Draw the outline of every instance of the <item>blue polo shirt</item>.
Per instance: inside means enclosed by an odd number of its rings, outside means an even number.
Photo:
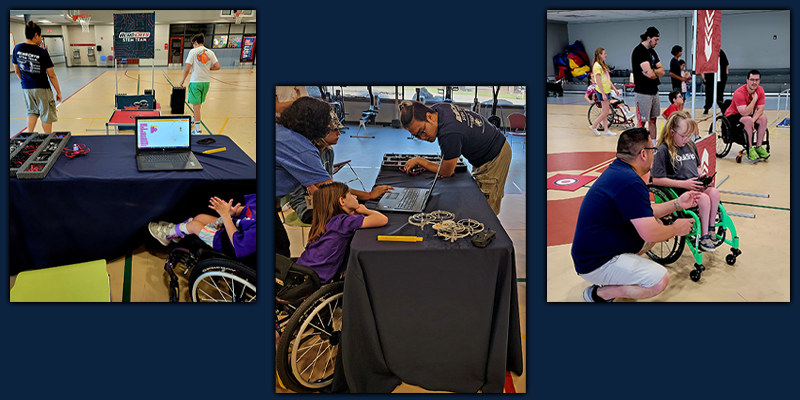
[[[21,73],[21,83],[23,89],[50,88],[49,80],[47,76],[46,70],[54,66],[48,52],[40,47],[26,43],[22,43],[15,46],[12,56],[12,63],[18,65]]]
[[[498,156],[505,143],[505,138],[501,131],[478,114],[449,103],[440,103],[429,107],[438,113],[438,123],[437,140],[441,150],[443,160],[450,160],[462,155],[476,168],[492,160]]]
[[[585,274],[595,270],[616,256],[625,253],[639,253],[645,242],[630,221],[637,218],[654,217],[646,184],[630,165],[616,158],[602,175],[595,181],[582,202],[578,218],[571,252],[577,274]]]
[[[276,198],[278,199],[290,193],[298,186],[308,186],[332,179],[322,165],[319,150],[305,137],[276,123]]]

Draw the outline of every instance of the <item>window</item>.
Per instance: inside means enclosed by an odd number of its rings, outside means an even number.
[[[172,36],[177,35],[183,36],[185,29],[185,25],[181,24],[171,24],[170,27],[170,33]]]
[[[245,24],[245,34],[255,34],[256,32],[256,28],[257,24],[253,23],[249,23],[251,24]]]
[[[445,94],[446,86],[422,85],[409,85],[397,87],[399,100],[415,100],[416,89],[419,88],[427,103],[438,103],[443,101]],[[522,86],[501,86],[498,95],[498,105],[526,105],[526,88]],[[453,90],[452,97],[455,102],[473,104],[475,96],[475,86],[454,86],[458,90]],[[372,93],[380,97],[382,103],[390,102],[393,104],[395,96],[395,86],[372,86]],[[492,91],[492,86],[478,86],[478,101],[483,109],[488,106],[490,114],[493,100]],[[344,97],[361,98],[368,98],[369,94],[366,86],[347,86],[342,88]],[[334,90],[338,90],[339,86],[334,86]]]

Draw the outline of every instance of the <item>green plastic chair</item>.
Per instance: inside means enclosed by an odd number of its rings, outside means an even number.
[[[18,274],[14,286],[10,292],[10,302],[111,302],[109,278],[106,267],[106,260],[97,260],[88,262],[56,267],[37,270],[25,271]]]
[[[290,195],[288,195],[281,198],[280,203],[280,209],[282,218],[284,224],[295,227],[300,227],[303,239],[303,247],[305,247],[305,243],[306,237],[304,231],[305,227],[311,227],[311,225],[304,223],[294,211],[285,214],[284,209],[285,205],[289,203]]]

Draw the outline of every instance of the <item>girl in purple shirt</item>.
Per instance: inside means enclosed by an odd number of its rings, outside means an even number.
[[[233,199],[227,202],[217,197],[211,197],[209,207],[217,212],[220,216],[219,218],[206,214],[202,214],[178,224],[174,224],[166,222],[151,222],[148,226],[150,232],[162,245],[167,246],[170,241],[176,242],[188,234],[195,234],[205,243],[215,250],[238,258],[242,258],[254,253],[256,249],[256,194],[245,195],[245,205],[238,204],[233,206]]]
[[[307,246],[297,263],[315,269],[323,283],[327,283],[336,273],[342,265],[350,242],[357,229],[364,228],[380,227],[388,224],[388,218],[379,212],[367,209],[364,205],[359,203],[346,184],[339,182],[331,182],[320,186],[313,196],[313,221],[310,231]]]

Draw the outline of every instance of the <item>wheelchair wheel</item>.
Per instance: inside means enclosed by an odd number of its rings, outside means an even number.
[[[602,111],[602,107],[599,103],[595,103],[590,106],[588,113],[588,120],[590,127],[594,122],[600,115]],[[602,123],[598,123],[598,127],[602,126]]]
[[[686,237],[682,236],[675,236],[663,242],[657,243],[646,253],[651,259],[660,264],[670,264],[675,262],[680,257],[685,246]],[[662,203],[671,200],[665,191],[659,187],[651,185],[647,185],[651,195],[651,199],[657,203]],[[677,213],[673,213],[661,218],[661,221],[666,225],[671,225],[677,217]]]
[[[231,260],[216,258],[204,260],[192,269],[189,279],[192,299],[195,302],[254,302],[256,298],[256,272],[240,263]]]
[[[281,335],[276,353],[276,369],[281,380],[287,389],[300,393],[318,391],[327,387],[332,383],[334,369],[342,327],[342,302],[344,282],[336,282],[324,286],[305,300],[293,314]]]
[[[731,127],[728,120],[723,115],[716,118],[713,128],[716,134],[716,156],[723,159],[729,152],[732,146]],[[709,135],[712,132],[712,128],[709,129]]]

